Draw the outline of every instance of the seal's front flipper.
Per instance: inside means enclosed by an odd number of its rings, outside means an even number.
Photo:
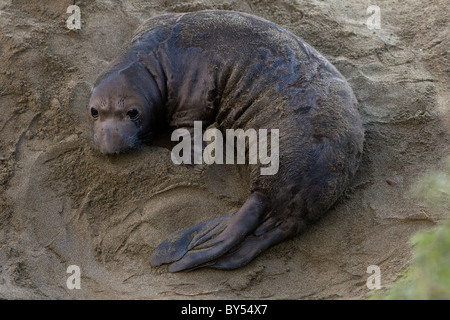
[[[171,272],[193,269],[201,265],[206,265],[225,254],[242,241],[248,235],[254,231],[260,224],[265,211],[265,206],[264,195],[257,193],[252,193],[243,206],[236,212],[230,215],[218,218],[212,219],[176,233],[160,244],[155,250],[151,258],[151,265],[156,266],[167,263],[171,263],[168,269]]]
[[[220,257],[215,261],[204,266],[219,269],[233,269],[241,267],[245,265],[255,258],[258,255],[270,247],[281,242],[287,238],[291,237],[297,234],[296,224],[288,221],[275,226],[272,230],[265,231],[262,233],[257,231],[262,228],[260,228],[250,235],[240,244],[228,253]]]
[[[221,232],[224,227],[222,221],[226,219],[228,216],[215,218],[193,226],[175,233],[161,243],[154,251],[151,257],[151,266],[157,266],[173,262],[179,260],[185,255],[187,251],[192,250],[194,246],[207,240],[214,235]]]

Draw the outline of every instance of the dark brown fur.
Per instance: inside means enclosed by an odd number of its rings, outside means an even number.
[[[299,38],[273,23],[247,14],[225,11],[202,11],[188,14],[168,14],[152,18],[142,26],[127,47],[96,82],[90,104],[100,114],[94,124],[95,141],[103,153],[122,152],[135,146],[140,137],[147,137],[157,132],[160,124],[167,123],[172,127],[192,129],[193,121],[201,119],[204,128],[213,123],[221,130],[229,128],[280,129],[280,166],[277,175],[260,176],[260,165],[249,165],[250,183],[250,195],[245,204],[237,211],[224,217],[213,219],[174,234],[156,248],[151,260],[152,265],[170,263],[169,272],[208,266],[227,269],[242,266],[268,247],[300,232],[309,224],[324,214],[343,192],[356,172],[361,157],[363,144],[363,129],[358,110],[358,104],[349,86],[341,74],[319,53]],[[138,119],[131,121],[127,115],[131,107],[140,111]]]

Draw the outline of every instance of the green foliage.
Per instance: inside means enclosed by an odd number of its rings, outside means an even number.
[[[403,277],[392,286],[387,292],[384,299],[418,299],[422,300],[435,299],[450,299],[450,219],[441,225],[430,231],[423,231],[412,237],[411,243],[414,247],[413,260],[412,265]],[[448,158],[446,167],[444,171],[437,171],[427,174],[415,188],[415,193],[425,200],[433,206],[448,206],[450,203],[450,158]]]
[[[385,299],[450,299],[450,220],[432,231],[420,232],[411,239],[414,246],[413,264],[404,277],[397,282],[388,292]]]
[[[441,205],[446,203],[450,203],[450,156],[446,162],[446,166],[444,171],[435,171],[431,172],[424,176],[422,180],[415,186],[414,191],[415,195],[426,200],[430,204],[434,206]]]

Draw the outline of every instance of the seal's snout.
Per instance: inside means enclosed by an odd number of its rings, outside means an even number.
[[[114,121],[105,121],[105,122],[96,124],[94,131],[94,142],[100,152],[104,154],[116,154],[126,152],[133,148],[135,148],[138,142],[138,130],[133,124]]]

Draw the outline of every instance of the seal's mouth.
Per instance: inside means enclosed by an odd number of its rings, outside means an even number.
[[[99,151],[103,154],[107,155],[111,155],[125,153],[137,148],[139,144],[138,134],[126,137],[122,137],[117,135],[112,136],[104,135],[98,135],[94,134],[94,143]]]
[[[127,121],[119,121],[115,119],[110,119],[103,121],[95,121],[93,131],[93,141],[95,146],[102,154],[109,155],[123,153],[127,152],[137,147],[139,143],[140,130],[133,122]]]

